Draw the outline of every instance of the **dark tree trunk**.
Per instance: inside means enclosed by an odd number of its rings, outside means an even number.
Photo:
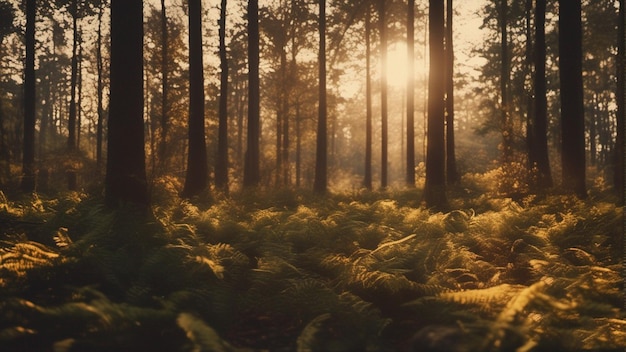
[[[381,103],[381,188],[384,189],[388,186],[388,110],[387,63],[387,47],[386,0],[378,0],[379,10],[379,26],[381,49]]]
[[[190,96],[189,103],[189,132],[187,172],[184,186],[182,196],[187,197],[191,197],[197,195],[205,189],[207,185],[208,174],[207,153],[206,148],[204,118],[204,92],[202,38],[202,17],[201,0],[189,0],[189,65],[190,83],[189,92]]]
[[[365,32],[366,50],[366,117],[365,160],[365,168],[364,185],[368,190],[372,190],[372,96],[371,73],[371,9],[369,3],[366,6]]]
[[[626,37],[625,28],[626,24],[625,9],[625,0],[619,0],[618,33],[618,46],[617,69],[617,104],[618,108],[617,113],[617,131],[616,144],[614,153],[615,163],[614,175],[613,179],[615,188],[619,195],[620,204],[624,204],[625,193],[624,184],[624,127],[625,129],[624,120],[626,113],[625,105],[626,103],[626,92],[625,87],[626,83],[626,74],[625,70],[626,64]]]
[[[327,113],[326,80],[326,10],[325,12],[326,5],[325,0],[319,0],[319,50],[318,54],[319,74],[319,95],[318,118],[317,134],[315,175],[314,184],[314,190],[316,193],[323,194],[327,192]]]
[[[74,164],[74,159],[77,153],[77,138],[76,134],[77,118],[77,101],[76,92],[78,77],[78,46],[79,40],[77,20],[78,20],[78,0],[71,0],[70,9],[70,13],[72,17],[72,27],[73,33],[71,66],[70,95],[67,148],[68,155],[71,159],[69,167],[66,171],[68,186],[68,190],[76,190],[77,186],[77,171]]]
[[[547,107],[546,74],[545,66],[546,62],[545,23],[546,0],[537,0],[535,12],[535,40],[536,44],[534,61],[535,65],[534,87],[535,91],[535,105],[533,129],[532,135],[534,140],[533,147],[537,171],[537,185],[541,190],[552,186],[552,179],[548,154],[547,127]]]
[[[103,72],[102,49],[102,17],[104,9],[104,4],[102,4],[99,10],[98,19],[97,44],[96,53],[97,69],[98,73],[97,78],[97,115],[96,138],[96,166],[98,175],[100,175],[102,163],[103,126],[104,119],[103,102]]]
[[[455,117],[454,108],[454,80],[453,76],[454,70],[453,30],[453,0],[447,0],[445,41],[446,81],[445,119],[446,121],[446,160],[447,180],[448,184],[454,184],[458,182],[459,177],[457,172],[455,152],[455,142],[454,121]]]
[[[408,187],[415,188],[415,128],[414,124],[415,112],[415,102],[414,104],[415,92],[414,45],[415,0],[408,0],[407,15],[407,51],[408,73],[406,95],[407,107],[406,136],[407,140],[406,147],[406,183]]]
[[[500,123],[502,134],[502,141],[503,163],[506,164],[512,161],[512,134],[511,121],[509,121],[509,106],[507,90],[508,88],[510,77],[510,67],[508,51],[507,18],[508,9],[507,0],[501,0],[500,7],[500,18],[499,22],[501,35],[501,68],[500,87],[501,101],[500,108],[501,110]]]
[[[257,187],[260,181],[260,149],[259,145],[260,133],[260,116],[259,71],[259,35],[258,12],[258,0],[248,0],[248,63],[249,67],[248,86],[248,115],[247,138],[247,149],[245,154],[243,187]]]
[[[559,0],[559,48],[561,103],[562,181],[564,189],[575,194],[582,199],[587,196],[585,181],[585,143],[583,91],[582,74],[582,34],[581,11],[581,0]]]
[[[527,92],[526,101],[526,137],[527,159],[527,165],[530,178],[528,183],[532,185],[536,182],[533,179],[533,170],[537,162],[536,152],[534,146],[535,143],[533,134],[534,126],[534,84]],[[537,38],[533,33],[532,22],[533,0],[526,0],[525,9],[525,34],[527,39],[525,49],[525,64],[529,80],[534,80],[533,69],[534,65],[533,42],[532,38]]]
[[[165,0],[161,0],[161,42],[162,46],[161,51],[161,63],[162,85],[160,131],[160,138],[158,150],[159,162],[159,173],[164,172],[167,168],[168,164],[167,159],[167,137],[169,128],[168,107],[169,81],[168,58],[169,57],[168,44],[167,14],[166,9]]]
[[[25,64],[24,87],[24,111],[23,150],[22,171],[21,190],[25,192],[31,192],[35,190],[35,127],[36,119],[35,110],[36,100],[35,77],[35,32],[36,0],[26,0],[26,20],[25,41],[26,51]]]
[[[221,71],[220,76],[219,120],[218,133],[218,143],[215,170],[215,183],[217,188],[227,192],[228,190],[228,111],[227,107],[228,99],[228,61],[225,42],[226,30],[226,12],[227,0],[221,0],[221,4],[219,26],[219,45],[220,67]]]
[[[149,203],[145,165],[143,103],[143,5],[141,0],[111,0],[111,49],[110,84],[110,112],[108,124],[107,157],[107,171],[105,181],[105,198],[108,205],[114,207],[127,202],[146,207]]]
[[[430,62],[428,96],[428,121],[426,167],[426,177],[424,193],[424,200],[428,207],[438,209],[447,209],[445,166],[445,135],[444,96],[445,92],[444,81],[445,76],[444,55],[444,0],[429,0],[429,43],[430,51],[429,58]]]

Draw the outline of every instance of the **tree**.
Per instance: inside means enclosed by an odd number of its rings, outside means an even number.
[[[160,169],[164,171],[167,167],[167,140],[169,120],[168,113],[169,108],[168,103],[169,78],[168,61],[169,54],[168,47],[168,21],[165,0],[161,0],[161,69],[162,79],[161,104],[160,135],[159,152],[158,150]]]
[[[624,186],[624,131],[625,123],[624,119],[626,114],[625,106],[626,102],[626,92],[625,88],[626,82],[625,72],[626,60],[626,35],[625,28],[626,24],[625,5],[625,0],[619,0],[618,28],[618,45],[617,68],[617,82],[618,86],[617,91],[617,132],[616,145],[614,154],[615,162],[613,179],[615,187],[619,194],[620,203],[624,204],[625,193]]]
[[[24,86],[24,111],[23,152],[22,171],[21,190],[25,192],[31,192],[35,190],[35,125],[36,121],[35,108],[36,102],[35,79],[35,31],[36,9],[36,0],[26,0],[26,20],[25,43],[26,52],[25,63]]]
[[[581,11],[581,0],[559,0],[559,65],[561,96],[561,138],[562,184],[564,189],[575,194],[581,198],[586,198],[585,171],[586,173],[585,152],[584,106],[583,97],[582,70],[582,34]]]
[[[188,0],[189,34],[189,95],[189,124],[188,157],[187,170],[184,187],[181,195],[184,197],[189,197],[197,195],[207,187],[208,171],[204,121],[204,85],[203,70],[202,47],[202,17],[201,0]]]
[[[381,135],[381,188],[384,189],[388,186],[388,106],[387,65],[387,43],[386,0],[378,0],[379,23],[381,60]]]
[[[427,206],[438,209],[443,209],[447,208],[445,168],[445,161],[444,96],[445,92],[444,83],[444,0],[429,0],[429,46],[430,50],[429,59],[430,64],[429,73],[428,102],[428,119],[426,169],[426,177],[424,193],[424,200]]]
[[[415,0],[408,0],[407,11],[407,52],[408,72],[406,93],[407,111],[407,127],[406,136],[407,140],[406,149],[406,183],[410,188],[415,187],[415,128],[414,124],[415,106],[414,100],[415,96],[415,68],[414,39],[415,4]]]
[[[547,130],[547,103],[546,72],[545,68],[546,62],[545,23],[546,0],[536,0],[535,15],[535,52],[534,59],[535,73],[534,77],[535,105],[533,129],[531,134],[532,138],[532,160],[537,164],[532,166],[537,168],[537,179],[536,184],[540,190],[552,186],[552,179],[548,155]]]
[[[218,144],[215,171],[215,184],[217,188],[227,192],[228,188],[228,111],[227,107],[228,101],[228,61],[225,42],[226,32],[226,12],[227,0],[221,0],[219,27],[219,45],[220,67],[221,71],[220,76],[219,120],[218,133]]]
[[[501,99],[500,108],[500,125],[502,133],[502,141],[503,163],[504,165],[512,161],[512,130],[511,123],[509,120],[509,112],[508,87],[510,79],[510,69],[507,27],[507,17],[508,9],[507,0],[501,0],[500,5],[500,16],[499,20],[501,39],[501,61],[500,84],[500,95]]]
[[[248,104],[247,149],[245,154],[243,187],[253,187],[258,186],[260,179],[260,148],[259,144],[260,132],[260,117],[259,62],[259,35],[258,12],[258,0],[248,0],[248,51]]]
[[[324,194],[327,190],[327,108],[326,75],[326,7],[325,0],[319,0],[319,17],[318,21],[319,29],[319,47],[318,55],[319,85],[318,122],[317,131],[314,191],[319,194]]]
[[[102,18],[104,10],[104,1],[99,5],[98,20],[96,58],[97,72],[97,112],[96,135],[96,164],[98,175],[100,175],[100,170],[102,162],[102,150],[104,117],[103,100],[103,91],[104,87],[103,80],[103,74],[102,43]]]
[[[143,110],[143,5],[142,0],[111,0],[111,7],[110,109],[107,140],[107,164],[105,182],[105,200],[108,205],[114,207],[127,202],[133,203],[140,206],[147,206],[149,202],[145,165]]]
[[[453,29],[453,0],[446,0],[446,21],[445,42],[446,88],[445,111],[446,135],[446,171],[448,185],[457,183],[459,178],[456,165],[455,149],[454,112],[454,79],[453,75],[454,71]]]
[[[364,185],[368,190],[372,190],[372,95],[371,72],[371,7],[368,1],[365,11],[365,35],[366,51],[365,55],[366,59],[366,120],[365,157],[365,166]]]

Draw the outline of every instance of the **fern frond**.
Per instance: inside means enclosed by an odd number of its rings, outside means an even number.
[[[189,313],[180,313],[176,321],[178,325],[186,334],[189,339],[194,345],[194,351],[205,352],[224,352],[237,351],[229,343],[223,340],[213,328],[209,326],[201,319],[196,317]]]

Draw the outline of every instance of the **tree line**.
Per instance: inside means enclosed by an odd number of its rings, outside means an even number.
[[[358,186],[373,190],[374,166],[378,168],[381,189],[390,186],[389,167],[400,159],[406,187],[416,187],[416,136],[424,143],[424,200],[429,207],[447,208],[447,188],[458,183],[464,171],[455,139],[464,122],[458,118],[459,98],[481,117],[479,124],[465,122],[466,127],[487,136],[500,135],[498,160],[503,172],[503,193],[544,192],[554,187],[553,170],[555,166],[561,169],[560,188],[585,198],[588,165],[609,171],[617,190],[623,190],[624,45],[623,0],[613,2],[528,0],[524,2],[486,1],[482,13],[488,40],[474,52],[487,60],[476,83],[455,73],[453,22],[456,8],[452,0],[429,0],[427,4],[386,0],[316,2],[276,0],[259,5],[258,1],[232,3],[220,1],[216,35],[207,21],[209,8],[199,0],[189,0],[182,3],[105,0],[5,1],[0,2],[2,67],[0,110],[1,185],[11,185],[17,173],[22,192],[45,191],[52,182],[75,191],[85,179],[103,180],[106,202],[112,205],[127,201],[147,205],[150,201],[150,189],[158,180],[175,179],[183,197],[196,197],[211,188],[225,192],[234,187],[310,187],[322,195],[342,168],[351,168]],[[428,47],[429,63],[427,98],[422,104],[425,118],[424,135],[415,134],[419,84],[414,65],[407,65],[407,85],[390,97],[386,71],[390,42],[405,41],[408,62],[414,63],[418,46]],[[344,74],[361,74],[365,91],[351,101],[342,94],[341,79]],[[390,124],[394,95],[402,95],[402,127]],[[389,151],[390,126],[394,138],[402,138],[402,159]],[[374,133],[379,135],[378,161],[374,161]],[[364,105],[357,113],[347,114],[347,105]],[[20,172],[13,170],[21,156]],[[205,62],[217,58],[214,67]]]

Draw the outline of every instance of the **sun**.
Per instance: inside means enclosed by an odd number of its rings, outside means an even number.
[[[407,47],[405,42],[395,42],[388,46],[387,53],[387,63],[386,67],[387,73],[387,84],[392,87],[397,88],[403,88],[406,86],[409,75],[409,65],[407,55]],[[414,62],[412,63],[414,68],[414,79],[420,79],[424,72],[422,59],[417,60],[418,55],[416,52]]]

